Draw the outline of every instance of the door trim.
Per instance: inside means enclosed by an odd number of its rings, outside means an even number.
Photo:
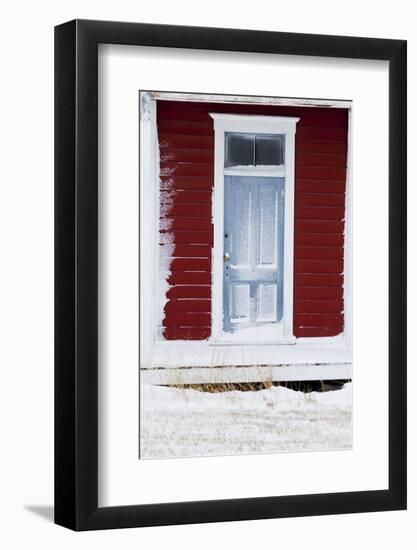
[[[274,167],[276,174],[281,174],[285,168],[284,237],[284,258],[283,309],[282,330],[274,341],[262,342],[264,344],[282,344],[295,343],[295,338],[293,334],[293,268],[294,226],[294,185],[295,139],[296,125],[300,118],[294,117],[247,115],[230,115],[223,113],[209,113],[213,120],[215,137],[214,146],[215,168],[214,173],[214,186],[212,200],[212,216],[214,228],[214,236],[212,252],[212,330],[210,344],[228,344],[227,333],[223,333],[223,285],[224,221],[224,147],[225,133],[231,131],[241,131],[257,133],[276,133],[285,135],[285,166]],[[255,167],[247,171],[247,175],[263,175],[261,171]],[[245,344],[259,344],[259,341],[246,341]]]

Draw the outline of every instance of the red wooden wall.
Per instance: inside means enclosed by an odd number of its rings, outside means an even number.
[[[348,113],[345,109],[218,104],[168,101],[159,101],[157,105],[157,120],[160,156],[161,226],[161,256],[172,256],[171,263],[163,332],[165,339],[205,339],[210,336],[211,318],[211,250],[213,242],[213,229],[211,215],[211,199],[214,180],[214,139],[213,122],[208,112],[218,112],[291,116],[300,117],[296,133],[294,286],[294,335],[298,337],[332,336],[343,332],[343,262]]]

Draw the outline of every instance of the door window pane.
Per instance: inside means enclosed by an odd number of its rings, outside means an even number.
[[[225,154],[225,167],[238,166],[254,166],[254,151],[255,147],[253,134],[239,133],[226,133]]]
[[[284,135],[271,135],[259,134],[255,136],[255,165],[259,166],[262,165],[274,165],[276,166],[284,164]]]
[[[225,138],[225,167],[248,166],[278,166],[284,164],[284,135],[279,135],[240,133],[226,133]]]

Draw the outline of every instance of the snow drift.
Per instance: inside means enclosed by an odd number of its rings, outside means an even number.
[[[352,383],[337,391],[303,393],[281,387],[273,387],[259,391],[210,393],[187,389],[179,389],[141,384],[141,427],[140,442],[141,458],[159,458],[271,453],[282,452],[338,450],[352,448]]]

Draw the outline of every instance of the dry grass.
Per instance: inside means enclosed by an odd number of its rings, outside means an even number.
[[[170,385],[169,387],[181,389],[191,389],[202,392],[215,393],[235,391],[257,391],[270,388],[273,384],[272,381],[268,381],[264,382],[238,383],[215,383],[193,384],[180,384]]]
[[[258,391],[271,388],[273,386],[280,386],[305,393],[310,393],[314,391],[329,391],[339,389],[350,380],[321,381],[304,381],[282,382],[262,381],[264,382],[230,383],[214,383],[192,384],[173,384],[168,387],[180,389],[190,389],[201,392],[216,393],[236,391],[246,392],[251,391]]]

